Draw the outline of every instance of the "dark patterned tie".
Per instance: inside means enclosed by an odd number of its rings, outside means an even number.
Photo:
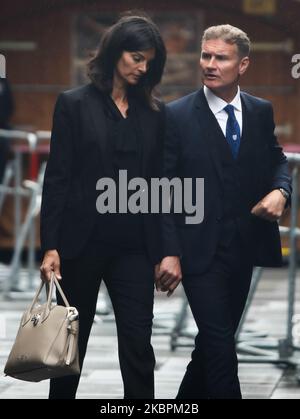
[[[223,109],[227,112],[228,116],[227,124],[226,129],[226,138],[231,150],[234,159],[237,159],[239,151],[241,140],[240,126],[239,125],[234,112],[234,108],[232,105],[228,105]]]

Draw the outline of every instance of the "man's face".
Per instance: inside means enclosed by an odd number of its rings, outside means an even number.
[[[238,48],[236,44],[230,44],[220,39],[213,39],[215,40],[204,41],[202,45],[202,51],[200,61],[200,65],[203,72],[203,84],[216,93],[232,89],[237,87],[241,75],[245,73],[249,65],[249,58],[247,57],[241,58],[238,53]]]

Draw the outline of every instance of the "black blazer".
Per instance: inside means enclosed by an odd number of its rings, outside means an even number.
[[[103,96],[93,84],[84,86],[62,93],[58,98],[54,112],[50,154],[45,175],[42,200],[41,217],[41,246],[43,251],[57,249],[60,255],[65,258],[71,259],[77,256],[83,248],[90,236],[96,221],[96,200],[99,194],[95,189],[98,178],[110,176],[112,172],[111,162],[107,157],[106,141],[107,137],[105,118],[103,106]],[[160,177],[162,164],[164,111],[155,111],[140,104],[137,110],[141,134],[140,139],[142,146],[142,177],[148,181],[153,177]],[[161,255],[161,227],[158,215],[152,215],[144,214],[144,221],[145,241],[149,257],[153,263],[159,262]]]
[[[164,174],[169,178],[178,176],[182,178],[205,178],[204,222],[196,225],[185,225],[185,214],[165,218],[163,227],[164,233],[164,254],[181,254],[184,273],[202,273],[208,268],[214,256],[220,235],[223,212],[222,192],[223,187],[221,157],[216,136],[223,135],[216,119],[208,105],[203,89],[167,105],[166,109],[167,119],[167,132],[165,144],[165,153]],[[243,122],[243,132],[238,163],[239,182],[244,195],[240,197],[241,213],[238,219],[239,229],[249,247],[253,260],[253,265],[262,266],[281,266],[282,260],[280,238],[278,224],[265,221],[251,215],[251,209],[268,193],[274,189],[281,187],[291,192],[291,179],[289,175],[287,160],[274,135],[273,109],[270,103],[242,92]]]

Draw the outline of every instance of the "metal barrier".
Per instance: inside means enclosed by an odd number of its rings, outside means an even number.
[[[237,348],[240,362],[267,363],[279,364],[294,367],[300,370],[300,358],[294,354],[300,350],[300,347],[296,346],[293,340],[293,320],[295,313],[295,306],[297,263],[297,240],[300,236],[300,230],[297,226],[299,182],[300,153],[285,153],[292,168],[293,193],[291,211],[290,227],[284,227],[280,226],[280,231],[281,237],[289,237],[290,251],[289,259],[288,292],[288,313],[285,338],[277,342],[268,342],[265,336],[258,333],[242,333],[246,317],[250,308],[259,282],[263,273],[263,268],[257,267],[254,271],[248,299],[243,316],[238,329],[236,337],[237,341]],[[185,331],[185,327],[189,308],[186,297],[183,297],[181,309],[174,328],[171,334],[171,349],[174,350],[179,347],[194,346],[193,340],[195,336]],[[193,339],[188,343],[181,343],[178,339],[182,337]]]
[[[23,153],[29,154],[30,160],[37,153],[40,142],[46,140],[50,139],[51,133],[47,131],[39,131],[34,133],[15,130],[4,130],[0,129],[0,141],[4,138],[10,142],[12,152],[14,156],[13,160],[7,163],[4,174],[3,182],[0,186],[0,216],[2,211],[5,198],[11,194],[14,198],[14,247],[12,261],[10,268],[10,273],[7,278],[1,286],[4,297],[11,291],[15,290],[20,291],[19,276],[22,250],[28,237],[28,289],[33,289],[34,286],[33,281],[35,270],[35,236],[36,234],[34,221],[40,210],[40,201],[42,184],[45,165],[42,166],[38,175],[37,179],[23,181],[22,177],[23,159]],[[24,222],[22,222],[22,198],[26,197],[30,200]],[[13,186],[10,186],[12,181],[14,181]]]

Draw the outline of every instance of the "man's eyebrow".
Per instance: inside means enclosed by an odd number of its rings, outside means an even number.
[[[203,51],[202,50],[202,55],[210,55],[208,56],[215,55],[217,57],[228,57],[228,54],[226,53],[214,53]]]

